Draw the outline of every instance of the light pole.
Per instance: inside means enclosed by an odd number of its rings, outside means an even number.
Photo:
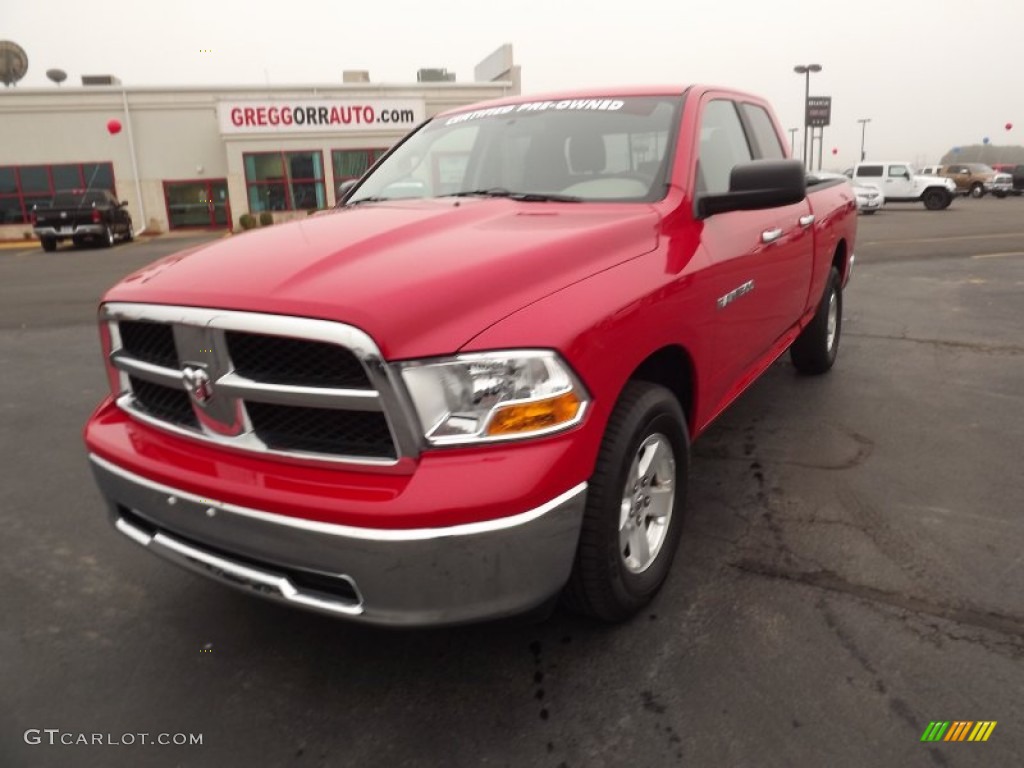
[[[866,125],[871,122],[870,118],[866,119],[858,119],[857,122],[861,124],[862,128],[862,134],[861,149],[860,158],[862,162],[866,159],[865,149],[865,145]]]
[[[818,64],[811,64],[807,65],[798,65],[794,67],[794,73],[805,75],[805,101],[804,105],[805,109],[804,138],[803,158],[805,167],[810,160],[808,150],[808,137],[809,121],[807,113],[809,98],[809,79],[812,72],[820,72],[823,68]]]
[[[797,128],[792,128],[787,130],[791,137],[791,156],[795,154],[795,136],[799,129]]]

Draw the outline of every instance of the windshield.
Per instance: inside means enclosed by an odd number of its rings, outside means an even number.
[[[611,97],[557,101],[535,101],[469,111],[435,119],[406,140],[371,173],[347,200],[348,205],[367,201],[473,195],[511,197],[531,201],[648,201],[663,198],[669,149],[674,143],[680,97]]]

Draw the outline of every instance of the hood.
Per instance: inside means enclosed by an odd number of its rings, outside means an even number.
[[[124,279],[108,292],[103,301],[161,303],[274,313],[341,321],[358,327],[375,339],[386,359],[396,359],[453,353],[470,338],[517,310],[586,277],[656,248],[659,215],[647,204],[532,203],[509,200],[469,198],[363,204],[227,238],[159,260]]]

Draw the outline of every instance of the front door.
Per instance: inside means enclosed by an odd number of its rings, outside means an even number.
[[[796,322],[806,304],[811,275],[813,242],[811,237],[808,201],[804,200],[796,204],[763,210],[729,212],[710,216],[700,222],[700,240],[711,260],[702,277],[711,294],[706,308],[708,325],[713,335],[715,364],[708,390],[715,404],[728,399],[747,384],[757,364]],[[755,159],[733,100],[715,97],[702,106],[697,163],[696,195],[728,193],[732,168]]]
[[[191,228],[223,228],[228,226],[231,221],[226,179],[213,179],[211,180],[177,181],[164,181],[164,189],[170,229]]]
[[[902,164],[892,164],[887,167],[885,183],[883,190],[887,200],[914,199],[919,195],[909,167]]]

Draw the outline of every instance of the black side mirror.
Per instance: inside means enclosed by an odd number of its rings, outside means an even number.
[[[697,200],[697,217],[702,218],[721,213],[737,210],[756,210],[796,204],[806,198],[806,173],[802,163],[797,160],[757,160],[735,166],[731,171],[729,192],[702,196]]]
[[[123,207],[127,207],[128,206],[128,202],[127,200],[123,200],[119,202],[119,205]]]

